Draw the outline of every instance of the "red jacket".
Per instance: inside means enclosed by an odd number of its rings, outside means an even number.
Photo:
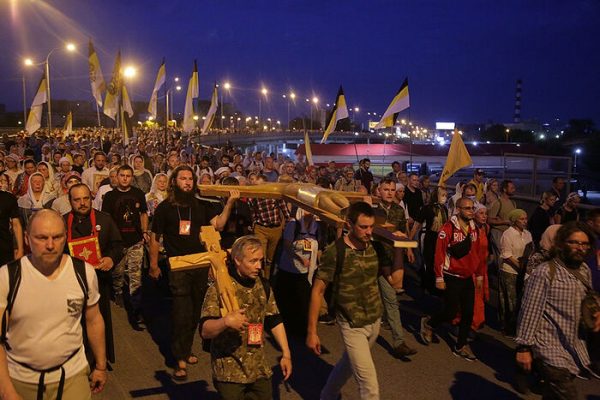
[[[465,234],[460,227],[457,216],[454,216],[443,225],[438,234],[436,245],[434,265],[436,281],[443,281],[443,275],[444,273],[462,278],[468,278],[475,275],[479,278],[483,278],[485,264],[482,260],[479,232],[472,220],[469,225],[469,233],[472,242],[470,253],[459,259],[452,257],[448,254],[448,247],[465,239]]]

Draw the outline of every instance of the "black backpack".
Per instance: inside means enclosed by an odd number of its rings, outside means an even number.
[[[21,259],[10,261],[7,265],[9,277],[9,287],[7,299],[7,304],[2,319],[0,337],[0,344],[4,344],[7,350],[11,350],[6,338],[10,316],[21,281]],[[71,257],[76,277],[77,280],[84,294],[84,300],[81,319],[82,319],[82,325],[85,330],[85,311],[87,306],[88,296],[88,286],[85,269],[85,262],[77,258]]]

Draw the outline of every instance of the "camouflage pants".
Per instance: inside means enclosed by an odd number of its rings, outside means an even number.
[[[125,284],[125,272],[127,271],[128,282],[129,286],[129,292],[134,310],[138,304],[136,304],[140,293],[144,252],[144,248],[143,243],[140,242],[126,249],[122,259],[112,271],[113,285],[113,290],[115,295],[121,295]]]
[[[518,296],[517,291],[517,281],[518,275],[500,270],[499,273],[499,289],[498,293],[499,297],[499,306],[498,308],[500,321],[503,325],[504,333],[511,335],[515,335],[516,329]]]

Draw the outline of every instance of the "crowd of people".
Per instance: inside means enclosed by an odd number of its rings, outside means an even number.
[[[4,310],[0,354],[0,399],[31,398],[52,392],[56,395],[102,391],[110,364],[116,362],[110,304],[126,308],[132,329],[145,330],[142,289],[145,277],[168,280],[171,298],[171,352],[176,361],[171,378],[185,382],[188,366],[199,362],[191,347],[198,329],[210,349],[215,386],[223,398],[271,398],[271,369],[264,357],[265,333],[270,332],[282,351],[280,365],[285,380],[293,373],[288,335],[300,336],[315,354],[321,354],[318,324],[338,324],[346,348],[321,393],[322,399],[336,399],[350,375],[357,381],[361,399],[379,399],[377,376],[370,351],[382,327],[392,331],[392,356],[399,358],[414,357],[418,351],[404,339],[398,296],[403,294],[406,267],[418,271],[422,290],[443,300],[440,311],[421,319],[420,336],[424,345],[435,343],[435,334],[448,325],[456,338],[451,352],[468,361],[478,360],[468,343],[486,323],[485,305],[490,299],[489,273],[497,275],[498,313],[502,334],[515,340],[517,364],[525,371],[535,370],[544,384],[546,398],[576,398],[574,376],[598,376],[600,359],[600,302],[592,294],[600,290],[600,210],[580,212],[578,193],[565,193],[565,178],[556,177],[531,215],[516,205],[516,185],[509,180],[486,179],[485,171],[476,168],[472,180],[459,182],[453,191],[434,185],[429,176],[403,171],[401,162],[393,161],[389,175],[375,178],[366,157],[357,166],[309,165],[300,153],[294,158],[257,151],[244,153],[230,144],[219,148],[203,146],[175,132],[143,131],[127,146],[104,130],[80,130],[71,138],[20,135],[0,141],[0,266],[0,311]],[[353,203],[345,213],[345,229],[328,225],[320,216],[279,199],[241,197],[237,186],[300,182],[335,191],[363,193],[363,201]],[[221,247],[231,250],[227,268],[242,309],[223,315],[221,300],[207,268],[170,271],[167,258],[206,252],[206,245],[199,237],[201,226],[211,226],[221,233]],[[397,237],[418,243],[416,248],[396,248],[375,233],[376,224],[389,229]],[[199,185],[231,185],[227,198],[201,196]],[[66,312],[49,308],[62,301],[68,305]],[[585,338],[578,333],[580,321],[585,324]],[[35,326],[35,337],[26,333]]]

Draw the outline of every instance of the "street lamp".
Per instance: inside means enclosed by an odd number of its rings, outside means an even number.
[[[26,94],[26,83],[25,74],[25,70],[24,68],[22,75],[22,81],[23,103],[23,123],[26,124],[27,119],[27,115]],[[24,66],[27,67],[34,65],[32,59],[28,58],[27,57],[24,61]]]
[[[319,100],[318,97],[314,96],[313,96],[311,100],[315,107],[315,111],[318,111],[318,104]],[[311,117],[310,126],[311,132],[313,129],[313,109],[311,104]]]
[[[172,85],[166,92],[166,109],[167,119],[169,120],[173,120],[173,112],[174,106],[173,93],[173,89],[174,89],[178,92],[182,90],[182,86],[178,84],[176,85]],[[179,82],[179,77],[176,77],[173,79],[175,83]]]
[[[294,92],[290,92],[290,93],[287,97],[285,94],[281,97],[286,98],[287,98],[287,112],[288,130],[291,132],[290,110],[290,102],[293,101],[295,105],[295,101],[296,95]]]
[[[49,64],[49,60],[52,53],[57,50],[61,48],[53,48],[48,54],[45,60],[46,84],[47,93],[48,111],[48,125],[49,135],[51,132],[52,127],[51,120],[51,98],[50,83]],[[67,43],[64,48],[69,52],[75,52],[76,48],[75,44],[71,43]]]
[[[126,66],[123,71],[123,76],[126,78],[132,78],[136,77],[137,73],[137,68],[131,65],[127,66]]]
[[[580,155],[582,151],[581,148],[576,148],[574,151],[574,172],[577,172],[577,159],[579,155]]]
[[[224,109],[224,99],[225,93],[223,92],[221,92],[221,129],[223,129]],[[226,81],[223,85],[223,87],[228,93],[231,88],[231,84],[230,83]]]
[[[258,116],[259,122],[262,118],[262,106],[261,102],[262,100],[262,96],[259,96],[259,114]],[[267,88],[264,87],[261,89],[261,93],[264,97],[265,95],[265,100],[267,100],[268,91]]]

